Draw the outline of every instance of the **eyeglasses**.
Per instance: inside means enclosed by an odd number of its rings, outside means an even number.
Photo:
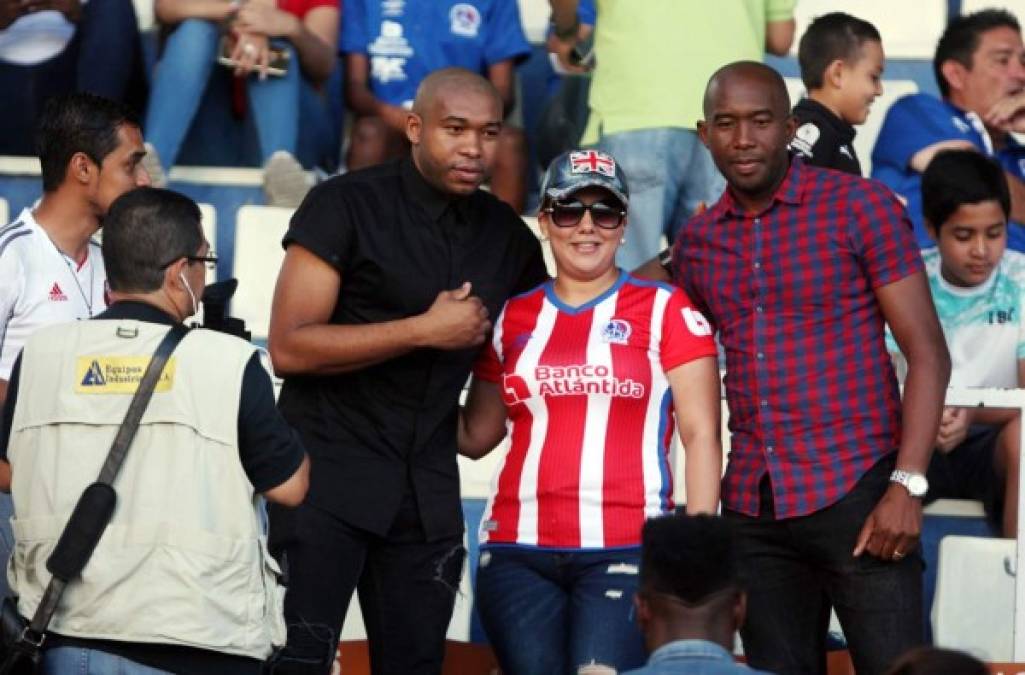
[[[590,211],[592,222],[601,229],[614,230],[621,226],[627,213],[618,205],[612,205],[601,201],[586,205],[579,201],[558,201],[543,210],[550,214],[552,223],[558,227],[565,228],[577,226],[583,218],[585,212]]]
[[[206,256],[192,256],[190,255],[178,256],[159,266],[159,269],[163,270],[178,260],[183,258],[192,263],[203,263],[208,270],[215,270],[218,262],[218,258],[211,249]]]

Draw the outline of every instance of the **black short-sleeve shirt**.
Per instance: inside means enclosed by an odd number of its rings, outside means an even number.
[[[822,104],[809,98],[804,98],[794,107],[793,111],[798,127],[794,138],[790,145],[791,150],[800,155],[808,165],[837,170],[861,176],[861,166],[853,145],[856,132],[853,126],[842,119]]]
[[[283,245],[299,244],[337,269],[342,282],[331,324],[371,324],[404,318],[424,313],[442,290],[455,289],[468,280],[494,319],[507,299],[548,279],[538,240],[510,207],[481,189],[466,197],[454,198],[431,187],[409,158],[333,178],[314,188],[293,217]],[[448,350],[420,349],[370,367],[342,375],[287,377],[278,402],[287,420],[299,430],[314,462],[307,502],[333,513],[347,522],[374,533],[386,534],[406,491],[412,487],[426,536],[431,540],[463,532],[455,447],[458,398],[479,349]]]

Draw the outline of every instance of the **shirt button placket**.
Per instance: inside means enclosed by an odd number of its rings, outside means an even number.
[[[768,374],[766,370],[765,345],[764,307],[765,301],[765,281],[762,260],[762,239],[761,218],[755,218],[753,222],[755,239],[755,255],[752,266],[753,270],[755,294],[754,345],[756,352],[756,361],[755,368],[758,390],[764,392],[764,385],[768,380]],[[771,441],[771,426],[767,398],[761,398],[759,402],[758,420],[763,433],[763,437],[766,441],[765,452],[770,460],[775,457],[775,448]]]

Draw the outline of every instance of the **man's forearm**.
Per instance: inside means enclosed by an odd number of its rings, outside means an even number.
[[[897,459],[897,468],[918,473],[925,473],[933,451],[939,429],[950,372],[950,359],[944,343],[930,345],[907,357],[908,371],[905,381],[902,414],[903,419],[901,441]]]
[[[362,369],[405,354],[420,346],[417,317],[372,324],[342,325],[316,324],[290,330],[284,337],[277,338],[272,334],[268,344],[275,373],[280,376],[299,375],[328,375],[344,373]]]
[[[1025,223],[1025,182],[1016,176],[1005,172],[1006,181],[1008,185],[1011,201],[1011,219],[1019,223]]]

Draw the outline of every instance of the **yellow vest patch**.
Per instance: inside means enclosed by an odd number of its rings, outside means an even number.
[[[151,359],[151,356],[79,356],[76,363],[75,392],[82,394],[134,394]],[[176,365],[175,357],[171,356],[167,362],[155,387],[155,392],[167,392],[173,388]]]

